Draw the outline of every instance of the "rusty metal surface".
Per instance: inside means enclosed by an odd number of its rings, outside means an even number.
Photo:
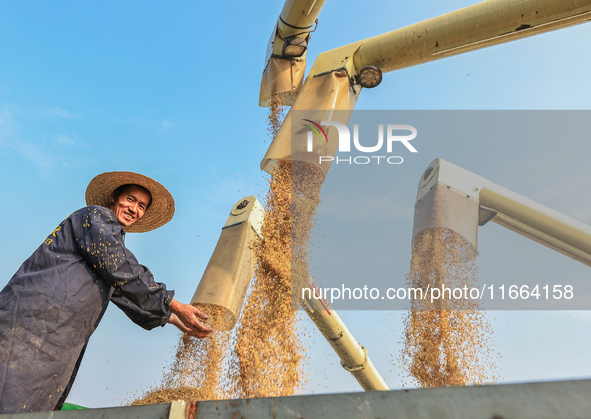
[[[195,419],[197,418],[198,410],[198,406],[199,402],[190,402],[187,404],[186,415],[186,419]],[[169,419],[173,419],[175,418],[171,418]]]

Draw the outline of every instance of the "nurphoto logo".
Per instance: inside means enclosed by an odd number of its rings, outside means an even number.
[[[393,151],[395,143],[403,145],[409,152],[414,153],[418,152],[410,142],[417,137],[417,129],[411,125],[391,124],[387,124],[384,131],[384,124],[379,124],[377,128],[378,134],[377,144],[370,146],[362,146],[359,139],[359,128],[358,124],[353,124],[353,143],[356,151],[367,154],[346,157],[336,156],[319,156],[319,164],[326,162],[357,164],[365,165],[373,162],[378,164],[385,162],[388,164],[401,164],[404,160],[401,156],[391,155]],[[328,143],[328,136],[322,126],[334,126],[337,130],[339,137],[338,151],[341,153],[351,153],[351,137],[349,129],[345,124],[335,121],[320,121],[320,124],[308,119],[303,120],[310,124],[302,124],[310,129],[307,133],[307,152],[313,152],[314,132],[320,141]],[[386,144],[386,154],[378,154],[383,152],[382,150],[385,142]]]

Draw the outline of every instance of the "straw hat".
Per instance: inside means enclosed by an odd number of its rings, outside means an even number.
[[[150,192],[152,199],[151,204],[143,216],[129,227],[124,228],[126,232],[146,232],[157,228],[163,225],[172,219],[175,210],[174,199],[168,190],[158,182],[146,176],[132,172],[119,171],[115,172],[108,172],[100,174],[91,180],[86,190],[86,201],[87,205],[99,205],[107,208],[111,206],[111,195],[118,186],[129,184],[134,184],[142,186]]]

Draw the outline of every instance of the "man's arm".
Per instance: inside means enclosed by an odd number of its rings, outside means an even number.
[[[193,336],[201,335],[206,336],[212,331],[205,325],[201,325],[194,315],[205,315],[193,307],[179,303],[173,299],[174,292],[167,289],[164,284],[155,282],[151,272],[144,266],[139,264],[131,252],[124,246],[121,226],[114,217],[112,212],[103,207],[87,207],[88,214],[84,220],[83,227],[80,237],[76,237],[82,255],[97,271],[105,281],[115,289],[111,299],[134,322],[147,330],[170,323]],[[180,315],[176,315],[171,306],[171,301],[175,301],[175,306]]]
[[[171,315],[168,321],[168,323],[175,325],[180,330],[190,336],[201,338],[207,337],[212,331],[211,327],[199,321],[198,318],[205,320],[208,316],[196,308],[188,304],[181,303],[174,299],[172,299],[170,306]]]
[[[113,303],[125,313],[133,322],[146,330],[151,330],[158,326],[163,326],[169,322],[169,319],[172,314],[169,310],[163,317],[160,313],[152,313],[144,310],[135,304],[124,295],[115,289],[110,298],[111,302]]]

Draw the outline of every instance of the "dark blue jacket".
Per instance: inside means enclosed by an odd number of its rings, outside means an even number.
[[[100,206],[90,206],[78,210],[61,223],[23,264],[0,294],[0,414],[52,410],[61,408],[73,381],[85,348],[111,300],[135,323],[148,330],[166,324],[170,316],[170,306],[174,293],[163,284],[155,282],[151,273],[145,266],[139,264],[134,256],[124,245],[124,231],[111,210]]]

